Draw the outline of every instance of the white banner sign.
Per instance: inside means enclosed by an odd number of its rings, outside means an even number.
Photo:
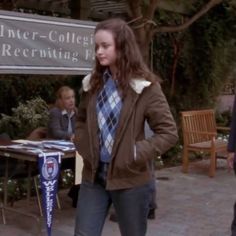
[[[0,73],[21,74],[86,74],[91,71],[94,61],[94,30],[96,23],[94,22],[74,20],[61,18],[40,16],[39,15],[25,14],[16,12],[0,11]]]

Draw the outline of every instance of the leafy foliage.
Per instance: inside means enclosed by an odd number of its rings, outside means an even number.
[[[233,32],[232,17],[229,13],[229,10],[225,4],[221,4],[215,8],[205,16],[195,23],[189,30],[189,40],[186,45],[187,47],[183,60],[184,64],[187,65],[185,72],[185,81],[189,81],[190,90],[188,96],[195,91],[196,97],[199,105],[204,106],[208,105],[213,106],[216,98],[219,94],[220,90],[228,77],[234,62],[232,55],[233,45],[231,40],[233,36],[231,32]]]
[[[1,113],[2,117],[0,121],[0,133],[7,133],[9,134],[11,138],[26,138],[29,133],[34,129],[40,126],[44,126],[47,124],[48,120],[48,107],[45,101],[39,97],[34,99],[26,101],[26,103],[19,103],[19,106],[16,108],[12,108],[12,116],[6,115],[7,114],[2,114]]]
[[[24,103],[27,100],[33,99],[36,97],[40,97],[44,100],[49,104],[54,103],[55,99],[55,93],[60,86],[66,85],[70,86],[75,89],[77,96],[81,83],[81,78],[78,76],[51,75],[0,75],[0,101],[4,101],[0,103],[0,111],[6,114],[11,115],[12,111],[11,108],[17,106],[20,102]]]
[[[154,47],[155,69],[163,77],[163,87],[167,95],[175,114],[179,117],[179,111],[184,110],[214,107],[216,103],[216,99],[229,76],[236,63],[236,46],[235,41],[236,11],[225,0],[222,4],[218,5],[197,21],[186,31],[182,32],[161,34],[156,38]],[[174,94],[170,95],[170,88],[173,82],[171,75],[175,52],[175,45],[179,46],[180,52],[178,56],[178,61],[175,73],[175,81]],[[162,21],[170,22],[168,17],[164,17],[157,14],[156,17],[160,17]],[[202,5],[203,1],[196,1],[197,4],[195,10]],[[175,16],[175,21],[179,19]]]

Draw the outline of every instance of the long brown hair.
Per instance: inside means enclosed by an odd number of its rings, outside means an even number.
[[[120,88],[124,94],[129,85],[130,80],[133,78],[143,78],[147,80],[152,82],[156,81],[157,77],[151,72],[145,63],[142,56],[135,38],[135,36],[131,28],[127,24],[126,22],[121,19],[117,18],[112,18],[98,23],[95,29],[95,34],[100,30],[106,30],[112,33],[114,38],[117,56],[116,65],[117,71],[116,78],[119,82]],[[103,82],[102,77],[104,72],[107,67],[100,64],[96,57],[94,72],[93,70],[91,81],[91,91],[94,92],[101,88]]]

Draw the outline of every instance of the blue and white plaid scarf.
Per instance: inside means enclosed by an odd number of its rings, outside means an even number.
[[[104,85],[97,97],[97,101],[96,105],[97,115],[98,124],[100,132],[100,161],[108,163],[110,161],[114,140],[117,126],[122,106],[122,101],[118,91],[116,83],[113,79],[109,71],[105,71],[104,76],[103,74]]]

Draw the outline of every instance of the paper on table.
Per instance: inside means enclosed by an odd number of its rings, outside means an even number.
[[[14,140],[14,142],[19,143],[27,143],[28,140],[22,139],[17,139],[19,140]]]
[[[64,146],[51,144],[44,144],[43,147],[45,148],[58,150],[65,151],[70,151],[73,149]]]
[[[23,145],[19,144],[10,144],[12,145],[7,145],[7,148],[16,149],[22,149],[23,147]]]
[[[29,146],[22,144],[12,144],[14,145],[10,145],[6,146],[6,148],[11,149],[13,149],[26,152],[29,153],[38,154],[42,153],[42,150],[41,149],[30,146]]]
[[[42,142],[45,144],[53,144],[57,145],[68,146],[69,147],[74,146],[74,143],[70,141],[66,140],[46,140]]]
[[[75,185],[77,185],[81,183],[82,177],[83,161],[82,156],[77,152],[76,151],[75,166]]]
[[[38,145],[39,145],[43,142],[39,141],[35,141],[23,139],[19,139],[17,140],[13,140],[13,142],[23,144]]]
[[[74,146],[73,142],[66,141],[54,140],[47,140],[42,142],[43,143],[43,147],[51,149],[57,149],[63,151],[73,151],[75,150],[75,146]]]

